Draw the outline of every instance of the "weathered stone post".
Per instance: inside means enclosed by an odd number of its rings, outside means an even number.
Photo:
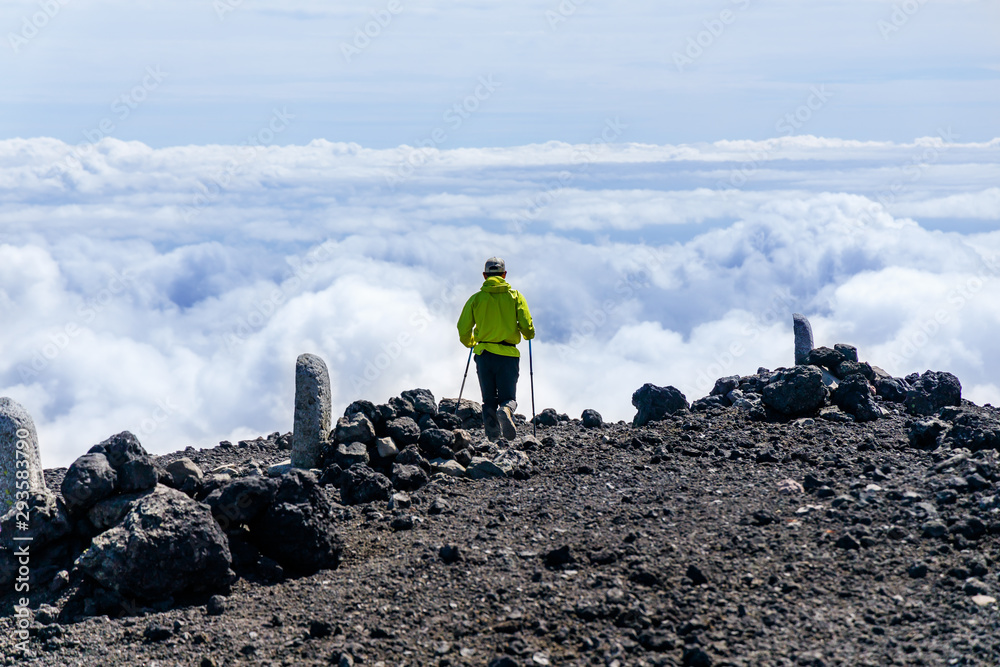
[[[813,348],[813,335],[810,323],[804,315],[793,313],[793,324],[795,343],[794,353],[795,355],[795,365],[803,365],[807,363],[807,358],[810,352]]]
[[[14,505],[17,490],[26,491],[32,493],[43,493],[47,491],[40,461],[36,431],[32,418],[22,406],[10,398],[2,397],[0,401],[0,516],[5,515]],[[18,489],[18,482],[23,484]],[[27,462],[19,465],[19,461]],[[22,476],[18,480],[19,471]]]
[[[320,357],[310,354],[303,354],[298,357],[296,365],[296,388],[291,460],[293,466],[306,469],[316,467],[319,461],[322,443],[328,440],[332,422],[332,396],[328,369],[325,363]]]

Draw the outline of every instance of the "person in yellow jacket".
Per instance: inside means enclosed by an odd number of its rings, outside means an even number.
[[[512,443],[516,436],[513,414],[516,407],[516,386],[519,374],[519,352],[516,346],[523,339],[533,340],[535,333],[528,305],[522,294],[512,288],[505,280],[507,274],[504,259],[493,257],[486,261],[483,277],[485,281],[479,291],[471,296],[466,303],[457,324],[460,341],[465,347],[472,347],[476,357],[476,366],[483,398],[483,420],[487,438],[495,442],[501,436]]]

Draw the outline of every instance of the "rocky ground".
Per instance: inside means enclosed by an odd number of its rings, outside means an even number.
[[[0,618],[4,664],[74,665],[558,665],[1000,665],[1000,615],[996,602],[1000,554],[997,451],[913,449],[908,436],[914,419],[898,412],[866,424],[807,419],[756,422],[737,409],[680,414],[637,430],[623,423],[586,429],[578,419],[537,429],[542,445],[528,444],[532,468],[527,479],[468,480],[439,475],[410,495],[412,506],[390,510],[385,502],[337,508],[346,549],[340,568],[278,581],[241,577],[224,600],[68,622],[35,614],[30,656],[13,651],[14,617]],[[179,453],[160,462],[185,455],[207,470],[219,465],[271,464],[288,455],[274,439]],[[35,593],[32,604],[64,605],[65,593]],[[61,471],[47,471],[48,487],[58,489]]]

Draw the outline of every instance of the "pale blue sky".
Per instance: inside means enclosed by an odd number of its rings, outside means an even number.
[[[791,133],[853,139],[907,141],[950,125],[963,141],[983,141],[996,137],[1000,102],[1000,2],[911,0],[912,15],[892,12],[901,4],[879,0],[658,2],[639,0],[600,3],[590,0],[365,1],[360,3],[272,2],[249,0],[49,0],[49,17],[42,15],[44,3],[17,1],[0,5],[0,87],[4,91],[0,138],[53,137],[76,144],[105,122],[114,138],[141,141],[153,147],[192,144],[239,144],[266,124],[275,106],[295,116],[273,143],[301,145],[318,138],[384,148],[430,139],[435,129],[448,130],[437,147],[508,146],[553,140],[584,143],[599,133],[606,118],[620,117],[629,126],[621,141],[672,144],[729,139],[761,139]],[[447,111],[476,91],[480,77],[490,77],[500,85],[471,104],[478,107],[459,124]],[[392,19],[366,47],[345,57],[344,48],[373,18],[373,12]],[[805,112],[813,86],[825,86],[826,99]],[[166,73],[161,82],[147,78],[147,66]],[[780,124],[783,118],[798,111],[801,122]],[[700,39],[705,46],[700,53],[688,41]]]

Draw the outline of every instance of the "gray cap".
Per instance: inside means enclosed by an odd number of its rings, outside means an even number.
[[[498,257],[492,257],[486,261],[485,266],[484,273],[494,275],[499,275],[506,272],[504,260]]]

